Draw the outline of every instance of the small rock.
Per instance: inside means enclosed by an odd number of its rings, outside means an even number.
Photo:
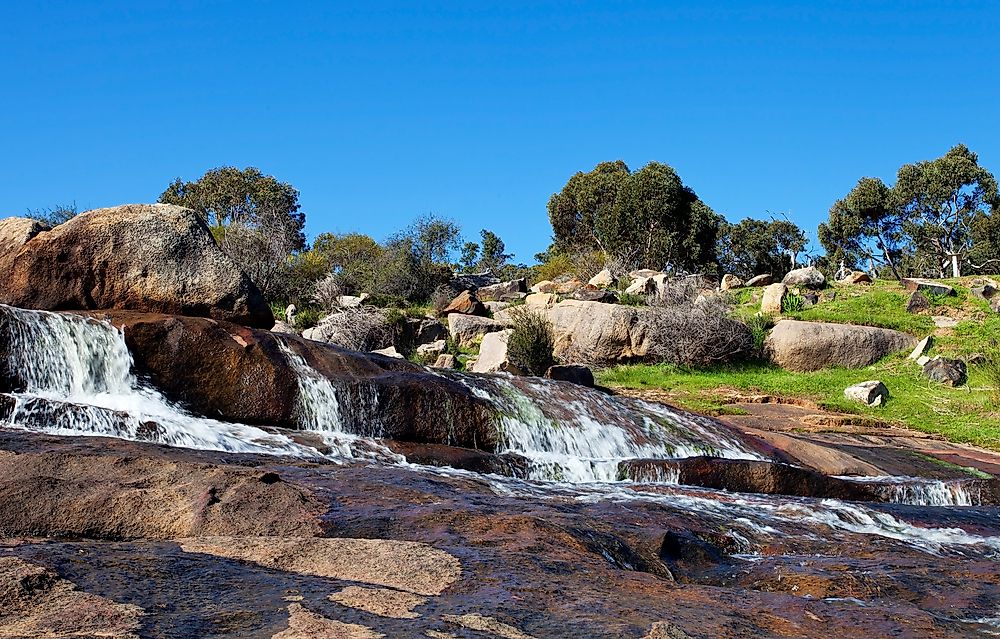
[[[433,368],[448,369],[453,369],[457,368],[457,363],[454,355],[447,353],[440,354],[432,366]]]
[[[771,284],[773,279],[771,274],[759,274],[749,279],[745,284],[746,287],[762,287]]]
[[[809,293],[804,293],[802,296],[804,301],[807,308],[814,306],[820,302],[821,297],[819,293],[811,292]]]
[[[545,372],[545,377],[554,380],[570,382],[579,385],[594,388],[595,382],[593,373],[589,367],[582,365],[553,365]]]
[[[486,316],[486,308],[473,293],[467,290],[460,292],[445,309],[441,313],[444,317],[453,313],[459,313],[469,315]]]
[[[990,307],[993,312],[1000,313],[1000,296],[996,296],[990,300]]]
[[[590,301],[606,303],[616,303],[618,299],[614,292],[603,290],[597,290],[585,288],[577,291],[572,295],[572,299],[584,301]]]
[[[297,332],[294,327],[287,323],[281,320],[277,320],[271,330],[272,333],[297,334]]]
[[[949,329],[958,326],[959,321],[953,318],[945,316],[932,316],[932,320],[937,328]]]
[[[782,281],[785,284],[789,286],[800,286],[813,289],[819,289],[824,287],[826,283],[826,279],[822,272],[812,266],[793,270],[786,274]]]
[[[929,310],[931,306],[930,302],[924,294],[919,291],[915,291],[911,293],[907,303],[906,309],[908,313],[915,314],[924,311]]]
[[[873,282],[872,278],[867,273],[860,271],[854,271],[840,280],[839,283],[847,285],[853,285],[865,283],[865,284],[869,284]]]
[[[512,302],[506,301],[484,301],[483,303],[489,313],[496,313],[504,310],[512,306]]]
[[[343,295],[337,297],[337,302],[340,307],[345,308],[352,308],[361,306],[364,300],[368,298],[368,294],[365,293],[359,296]]]
[[[417,347],[416,352],[419,355],[427,359],[436,358],[446,350],[447,344],[445,340],[440,340],[427,344],[423,344]]]
[[[556,289],[556,283],[550,280],[543,280],[530,287],[530,292],[537,293],[554,293]]]
[[[722,278],[720,286],[720,290],[731,290],[744,287],[744,283],[737,276],[730,274],[725,274]]]
[[[933,336],[927,336],[919,342],[908,357],[909,359],[916,360],[927,353],[933,345]]]
[[[575,278],[568,281],[557,284],[554,292],[563,295],[569,295],[580,289],[584,286],[583,282]]]
[[[482,287],[476,290],[476,296],[482,301],[498,301],[503,299],[508,295],[523,293],[527,292],[527,284],[524,278],[517,279]]]
[[[783,283],[775,283],[766,287],[761,301],[761,313],[767,315],[776,315],[781,313],[783,302],[788,293],[787,286]]]
[[[448,320],[448,329],[451,339],[463,347],[469,347],[478,342],[480,338],[488,333],[498,331],[508,327],[507,323],[491,318],[465,315],[461,314],[452,314]]]
[[[984,353],[980,352],[976,352],[969,355],[965,358],[967,365],[974,366],[978,366],[986,363],[988,359]]]
[[[372,353],[400,359],[404,359],[403,355],[402,355],[396,350],[395,346],[390,346],[382,349],[371,351]]]
[[[922,368],[927,362],[932,361],[930,357],[926,355],[919,356],[916,360],[917,365],[921,367]]]
[[[639,277],[634,279],[631,285],[625,289],[625,293],[629,295],[640,295],[642,296],[652,294],[656,289],[656,283],[649,277]]]
[[[992,300],[998,291],[998,289],[989,284],[983,284],[983,285],[970,288],[970,295],[979,299],[986,300]]]
[[[588,281],[588,284],[599,289],[609,287],[614,284],[614,277],[609,269],[603,269]]]
[[[930,379],[952,387],[959,386],[965,383],[967,379],[967,367],[964,361],[957,359],[952,359],[939,357],[931,360],[925,364],[922,369],[924,375]]]
[[[552,293],[536,293],[528,295],[525,299],[525,303],[527,306],[538,307],[546,307],[554,305],[557,301],[557,296]]]
[[[905,289],[911,291],[919,291],[938,295],[947,296],[956,295],[955,291],[953,287],[943,283],[932,280],[920,278],[905,278],[900,281]]]
[[[868,406],[882,406],[888,401],[889,395],[888,389],[881,381],[875,380],[871,380],[856,384],[845,389],[844,394],[846,398],[863,403]]]

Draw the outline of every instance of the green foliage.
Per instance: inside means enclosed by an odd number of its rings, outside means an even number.
[[[505,243],[494,233],[484,228],[481,232],[481,253],[478,265],[479,270],[499,274],[514,255],[505,253]]]
[[[774,319],[769,315],[754,314],[744,318],[741,320],[750,330],[752,336],[754,357],[763,357],[764,351],[764,343],[769,332],[774,327]]]
[[[806,308],[806,304],[805,300],[802,296],[788,293],[782,301],[782,314],[792,314],[801,312]]]
[[[408,245],[414,259],[422,265],[450,264],[453,251],[459,247],[461,228],[453,221],[430,213],[417,218],[404,230],[390,238],[390,244],[399,243]]]
[[[903,331],[921,337],[935,330],[933,322],[928,316],[911,314],[905,311],[908,295],[897,285],[883,282],[879,282],[859,295],[851,295],[849,289],[839,291],[836,300],[822,302],[809,308],[796,312],[785,312],[790,318],[811,321],[869,325]]]
[[[563,188],[549,199],[548,211],[555,238],[554,251],[570,254],[582,250],[600,250],[612,255],[635,250],[637,266],[677,271],[701,269],[715,262],[715,246],[721,218],[702,202],[690,188],[686,187],[673,169],[665,164],[653,162],[633,173],[623,161],[599,163],[592,172],[573,175]]]
[[[553,355],[554,345],[554,334],[551,324],[541,315],[524,307],[520,307],[511,313],[513,330],[508,340],[507,353],[509,361],[526,375],[542,376],[547,369],[556,362]]]
[[[989,385],[989,391],[992,396],[994,407],[1000,408],[1000,343],[996,338],[992,338],[987,341],[981,361],[977,366],[982,373],[982,376]]]
[[[47,226],[54,227],[71,219],[79,213],[75,201],[70,204],[64,205],[57,205],[54,207],[46,209],[34,209],[28,210],[26,217],[37,220]]]
[[[295,328],[301,331],[314,326],[319,323],[323,316],[323,311],[316,307],[309,306],[299,309],[295,316]],[[281,309],[281,313],[274,316],[278,317],[282,317],[285,309]]]
[[[536,282],[548,280],[554,280],[559,277],[571,273],[574,268],[573,260],[567,253],[550,252],[546,255],[547,260],[533,268],[532,280]]]
[[[790,254],[802,253],[806,246],[806,238],[804,232],[797,226],[788,220],[774,219],[768,221],[746,218],[735,224],[723,222],[720,228],[718,248],[718,258],[722,272],[734,274],[745,279],[764,273],[769,273],[779,278],[791,268]]]
[[[646,296],[624,293],[620,293],[618,296],[618,302],[620,305],[637,307],[639,306],[647,306],[647,300]]]

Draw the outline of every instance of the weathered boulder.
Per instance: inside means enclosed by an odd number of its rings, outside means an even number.
[[[282,320],[278,320],[270,330],[275,333],[292,334],[298,334],[294,327]]]
[[[788,287],[783,283],[776,283],[767,286],[763,293],[761,301],[761,313],[767,315],[776,315],[781,314],[784,300],[788,293]]]
[[[447,353],[440,354],[432,366],[433,368],[448,369],[457,369],[457,362],[454,355]]]
[[[476,296],[467,290],[458,294],[441,313],[442,317],[457,313],[462,314],[484,316],[486,315],[486,309]]]
[[[771,274],[760,274],[753,277],[746,281],[745,286],[748,287],[759,287],[766,286],[772,283],[773,278]]]
[[[616,280],[609,269],[605,268],[591,278],[588,282],[589,285],[597,288],[607,288],[613,285]]]
[[[306,339],[323,342],[346,348],[363,351],[370,351],[385,348],[394,344],[394,332],[389,325],[388,311],[380,308],[368,306],[361,306],[332,313],[321,319],[317,325],[302,331],[302,336]]]
[[[400,353],[398,351],[395,346],[392,345],[381,349],[378,349],[371,351],[374,354],[380,355],[397,359],[404,359],[404,356]]]
[[[602,289],[596,289],[585,287],[572,294],[572,298],[577,300],[599,302],[612,304],[618,302],[618,297],[614,292]]]
[[[564,282],[560,282],[556,284],[554,292],[561,295],[568,295],[573,293],[582,288],[584,284],[581,280],[574,278]]]
[[[643,360],[650,354],[656,336],[649,323],[647,317],[654,309],[576,300],[565,300],[551,306],[537,306],[532,308],[552,324],[555,340],[554,354],[561,361],[568,363],[579,363],[600,366],[605,366],[632,360]],[[511,319],[508,310],[497,315],[498,320],[507,321]]]
[[[500,301],[513,294],[526,293],[528,289],[525,278],[517,279],[482,287],[476,290],[476,297],[481,301]]]
[[[897,351],[913,347],[916,341],[912,336],[890,329],[862,326],[789,320],[780,320],[765,339],[765,348],[772,361],[783,368],[795,371],[811,371],[829,367],[860,368],[867,366],[887,355]]]
[[[430,374],[420,366],[401,359],[348,350],[333,345],[202,318],[113,311],[89,313],[124,329],[125,341],[135,361],[135,368],[167,397],[195,413],[233,422],[289,428],[301,428],[298,412],[299,377],[293,355],[332,382],[340,401],[340,418],[345,428],[354,432],[418,442],[445,443],[488,449],[495,445],[496,433],[490,406],[463,385],[444,376]]]
[[[639,270],[634,270],[629,273],[629,277],[633,280],[641,278],[651,278],[661,273],[659,271],[648,269],[637,269]]]
[[[786,274],[782,282],[788,286],[796,286],[815,289],[823,288],[826,284],[826,279],[822,272],[812,266],[802,268],[793,270]]]
[[[902,278],[901,283],[906,290],[911,291],[919,291],[944,296],[949,296],[957,294],[952,286],[932,280],[920,278]]]
[[[882,406],[888,401],[889,395],[889,391],[882,381],[874,380],[859,383],[851,386],[845,389],[844,394],[846,398],[862,403],[868,406]]]
[[[471,347],[481,340],[487,333],[496,332],[509,327],[509,323],[490,318],[457,314],[449,316],[448,323],[448,329],[451,339],[461,347]]]
[[[969,290],[971,296],[984,300],[991,300],[998,292],[998,288],[988,283],[984,283],[983,285],[971,287]]]
[[[595,379],[593,373],[589,367],[577,364],[562,365],[552,365],[545,373],[545,377],[553,380],[564,381],[591,388],[595,386]]]
[[[485,301],[483,303],[489,313],[494,314],[498,312],[502,311],[513,306],[513,303],[508,301]]]
[[[923,374],[931,380],[953,387],[963,385],[967,380],[967,366],[963,360],[937,357],[926,362],[922,368]]]
[[[862,271],[853,271],[840,280],[839,283],[847,285],[863,284],[869,284],[873,282],[871,276]]]
[[[423,344],[417,347],[416,352],[419,356],[429,359],[436,359],[447,349],[447,342],[444,340],[440,340],[427,344]]]
[[[557,284],[550,280],[543,280],[531,286],[529,290],[533,293],[556,293]]]
[[[720,286],[721,290],[731,290],[744,287],[743,281],[737,276],[730,274],[725,274],[722,278]]]
[[[930,302],[922,292],[918,291],[913,291],[909,297],[907,302],[906,309],[907,313],[915,314],[924,311],[930,310],[931,306]]]
[[[478,358],[472,368],[472,372],[481,373],[508,372],[514,374],[521,374],[516,366],[512,365],[508,358],[508,340],[513,332],[512,328],[487,334],[483,338]]]
[[[23,308],[50,310],[122,309],[206,317],[269,329],[275,321],[270,309],[257,287],[217,245],[205,223],[192,210],[172,205],[156,204],[152,205],[129,205],[88,211],[47,231],[31,220],[5,219],[0,230],[0,302]]]
[[[554,293],[534,293],[529,295],[525,299],[525,305],[533,307],[545,307],[553,305],[557,302],[558,298]]]
[[[624,292],[629,295],[638,295],[643,296],[653,294],[656,290],[656,282],[650,277],[640,277],[633,279],[632,283],[626,288]]]

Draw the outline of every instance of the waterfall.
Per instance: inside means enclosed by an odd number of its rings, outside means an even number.
[[[245,425],[227,423],[194,416],[168,401],[156,390],[136,377],[133,372],[133,360],[126,346],[123,333],[106,322],[75,315],[26,310],[0,305],[0,330],[4,330],[8,345],[6,367],[24,389],[8,395],[13,401],[5,425],[60,435],[103,435],[194,448],[226,451],[315,455],[316,451],[296,444],[288,438]]]
[[[478,378],[461,375],[460,380],[475,393],[497,406],[500,417],[501,452],[521,455],[531,461],[530,474],[535,479],[576,482],[617,480],[619,462],[626,459],[665,459],[707,455],[738,459],[762,459],[710,420],[674,411],[665,406],[610,396],[588,388],[536,378],[508,378],[501,376]]]
[[[938,480],[912,477],[892,476],[876,476],[874,477],[840,477],[845,480],[876,485],[877,492],[888,502],[923,506],[978,506],[982,504],[982,493],[980,481],[974,480]]]

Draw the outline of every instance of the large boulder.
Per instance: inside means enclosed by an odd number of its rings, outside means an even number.
[[[501,301],[511,296],[528,292],[527,284],[525,278],[521,278],[482,287],[475,292],[477,298],[481,301]]]
[[[913,348],[917,340],[910,335],[889,329],[874,327],[789,320],[780,320],[765,340],[765,347],[771,359],[782,368],[795,371],[811,371],[829,367],[860,368],[867,366],[887,355],[901,350]]]
[[[629,361],[647,359],[657,335],[650,328],[647,317],[654,309],[576,300],[565,300],[551,306],[536,306],[531,309],[541,315],[552,324],[555,341],[554,355],[562,362],[606,366]],[[497,320],[510,321],[509,310],[496,315]]]
[[[120,309],[208,317],[266,329],[275,324],[271,310],[256,286],[218,246],[206,224],[191,209],[165,204],[139,205],[90,210],[48,231],[32,220],[8,219],[0,223],[0,302],[24,308],[48,310],[77,310]]]
[[[918,278],[902,278],[901,283],[906,290],[915,292],[918,291],[943,296],[951,296],[956,294],[955,289],[951,286],[943,283],[928,279]]]
[[[729,290],[741,288],[744,286],[743,281],[737,276],[730,274],[725,274],[722,278],[720,285],[720,290]]]
[[[801,287],[815,289],[820,289],[824,287],[826,283],[826,279],[822,272],[812,266],[802,268],[793,270],[786,274],[782,281],[786,286]]]
[[[476,295],[467,290],[458,294],[441,313],[442,316],[448,316],[452,314],[460,314],[486,316],[486,308],[479,300]]]
[[[931,309],[931,304],[928,299],[921,291],[917,290],[912,292],[907,301],[906,310],[909,313],[914,314],[929,310]]]
[[[767,315],[779,315],[782,311],[784,301],[788,293],[788,287],[783,283],[775,283],[767,286],[764,291],[761,300],[761,313]]]
[[[472,372],[481,373],[508,372],[514,374],[520,374],[519,370],[508,359],[508,342],[513,330],[508,328],[504,330],[487,334],[483,338],[478,357],[472,368]]]
[[[481,341],[486,334],[503,330],[509,327],[509,323],[490,318],[459,314],[454,314],[448,317],[448,329],[451,339],[461,347],[470,347]]]
[[[878,380],[871,380],[852,385],[844,390],[844,396],[849,399],[862,403],[868,406],[883,406],[888,400],[889,396],[889,392],[884,383]]]
[[[114,311],[90,313],[123,329],[126,342],[138,372],[166,396],[192,412],[222,420],[295,429],[303,427],[299,413],[302,367],[307,366],[316,374],[329,380],[337,396],[340,425],[350,432],[417,442],[442,443],[486,449],[495,448],[497,433],[491,405],[458,382],[401,359],[348,350],[333,345],[201,318]],[[319,424],[332,429],[336,424]]]

